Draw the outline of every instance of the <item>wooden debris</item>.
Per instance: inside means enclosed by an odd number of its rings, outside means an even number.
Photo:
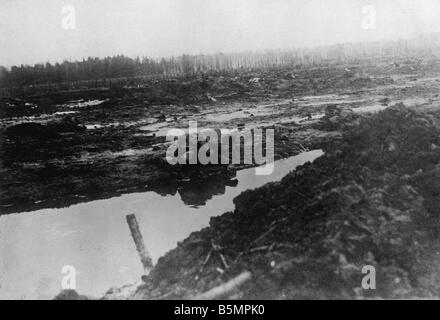
[[[129,226],[130,230],[138,252],[146,274],[150,274],[149,273],[153,267],[153,265],[152,261],[144,244],[141,232],[140,231],[138,223],[134,214],[130,214],[125,217]]]
[[[234,278],[224,283],[219,286],[215,287],[210,290],[195,297],[194,296],[194,300],[211,300],[224,298],[233,293],[233,291],[251,279],[252,275],[249,271],[245,271]]]

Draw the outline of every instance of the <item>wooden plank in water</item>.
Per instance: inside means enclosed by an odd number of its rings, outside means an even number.
[[[125,217],[129,226],[130,230],[132,236],[134,241],[144,269],[147,274],[152,270],[153,264],[143,241],[143,238],[141,233],[139,227],[135,214],[130,214]]]

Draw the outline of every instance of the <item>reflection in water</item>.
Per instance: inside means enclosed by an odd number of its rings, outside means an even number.
[[[222,165],[212,165],[205,167],[196,165],[194,166],[188,165],[187,168],[192,168],[184,172],[183,169],[179,169],[179,175],[185,175],[186,177],[169,184],[149,187],[148,191],[153,191],[165,197],[178,194],[185,205],[197,207],[205,205],[214,196],[224,194],[227,186],[234,187],[238,185],[237,172],[228,171],[226,166]],[[215,170],[215,178],[213,178],[212,174]]]
[[[111,287],[137,282],[142,274],[142,268],[125,219],[126,214],[135,213],[147,247],[154,262],[191,233],[209,225],[209,218],[234,209],[233,199],[245,190],[259,187],[269,182],[279,180],[297,166],[313,160],[324,153],[320,150],[314,150],[283,160],[277,161],[272,175],[256,177],[254,168],[238,171],[236,179],[221,187],[217,184],[205,184],[179,190],[174,195],[162,196],[155,192],[134,193],[112,198],[73,205],[62,209],[46,209],[30,212],[0,216],[0,298],[31,299],[50,299],[61,290],[62,267],[68,264],[76,268],[77,291],[82,294],[99,297]],[[188,206],[183,201],[194,204],[199,203],[200,207]]]
[[[230,179],[228,180],[221,180],[213,182],[213,181],[206,180],[196,184],[189,182],[184,185],[177,190],[184,204],[189,205],[196,207],[205,205],[208,200],[212,199],[213,196],[225,194],[227,186],[234,187],[238,185],[238,179]]]

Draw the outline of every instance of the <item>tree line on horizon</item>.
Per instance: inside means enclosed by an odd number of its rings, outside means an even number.
[[[347,44],[313,48],[305,48],[282,51],[246,52],[225,54],[221,53],[205,55],[184,55],[177,57],[154,59],[143,57],[130,58],[123,55],[101,58],[89,58],[78,61],[65,61],[61,63],[39,63],[32,66],[28,65],[13,66],[8,69],[0,65],[0,87],[7,88],[46,84],[51,84],[80,81],[145,76],[173,76],[214,71],[225,71],[247,69],[266,68],[280,66],[289,66],[355,59],[389,56],[400,56],[420,53],[421,48],[432,47],[432,41],[427,43],[419,40],[402,40],[390,42],[378,42],[363,44]]]

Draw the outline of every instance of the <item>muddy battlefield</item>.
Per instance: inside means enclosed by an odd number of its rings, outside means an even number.
[[[0,299],[389,299],[440,298],[440,135],[440,35],[431,34],[424,37],[339,44],[283,50],[245,51],[239,53],[178,55],[172,58],[153,59],[116,55],[99,58],[73,59],[58,63],[19,65],[0,69]],[[230,148],[220,154],[224,133],[260,132],[273,132],[273,139],[239,139],[234,142],[239,154],[236,158]],[[172,132],[180,132],[186,142],[195,137],[194,152],[185,146],[177,164],[169,162],[169,149],[177,144],[178,136],[169,138]],[[262,147],[266,156],[273,155],[271,172],[257,175],[256,147]],[[208,164],[186,160],[202,149],[217,162]],[[198,131],[193,137],[187,129],[196,122]],[[200,137],[208,132],[218,134],[218,139]],[[246,150],[251,150],[251,161],[244,161]],[[215,149],[206,147],[215,140]]]

